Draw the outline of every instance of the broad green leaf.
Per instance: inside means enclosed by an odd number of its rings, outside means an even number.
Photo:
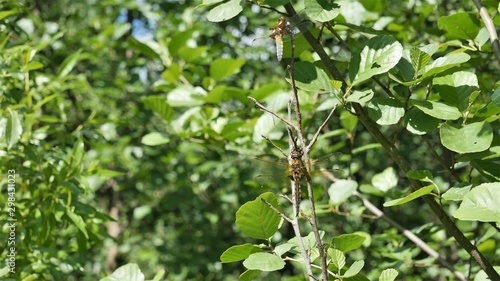
[[[330,204],[335,205],[339,205],[346,201],[356,190],[358,186],[357,182],[353,180],[348,180],[340,179],[331,184],[328,190]]]
[[[1,11],[0,14],[0,20],[2,20],[4,18],[14,14],[18,13],[18,11],[12,10],[4,10],[6,11]]]
[[[5,139],[8,149],[13,148],[18,142],[22,134],[23,130],[21,121],[18,112],[9,108],[5,111],[8,112],[7,118],[0,120],[0,138],[5,137]]]
[[[376,121],[377,124],[382,125],[388,125],[397,124],[404,115],[404,108],[402,103],[397,100],[393,98],[376,98],[371,100],[368,104],[368,113],[371,118]]]
[[[344,254],[342,251],[332,248],[328,248],[327,253],[331,260],[331,264],[337,268],[338,270],[342,269],[345,265],[346,263],[346,259]]]
[[[470,101],[469,99],[472,93],[479,90],[478,80],[475,74],[470,72],[460,71],[446,76],[433,78],[434,89],[436,89],[443,100],[448,104],[459,108],[459,110],[463,112],[468,108]]]
[[[128,36],[127,38],[127,42],[128,46],[137,51],[152,59],[156,59],[160,60],[161,58],[159,54],[148,45],[145,43],[139,41],[132,36]]]
[[[355,54],[351,60],[349,74],[352,85],[357,85],[376,75],[388,72],[391,69],[398,63],[402,56],[403,49],[401,44],[392,37],[385,35],[377,36],[369,40],[366,45],[359,54]]]
[[[416,74],[419,70],[424,67],[429,63],[430,59],[430,55],[416,47],[412,47],[410,51],[411,65],[412,63],[413,68]]]
[[[153,111],[160,116],[166,121],[170,121],[173,118],[174,114],[172,107],[168,104],[166,99],[162,96],[150,96],[142,98],[142,101],[147,109],[149,109]]]
[[[197,6],[196,5],[196,9],[203,8],[207,7],[212,6],[219,3],[225,1],[223,0],[203,0],[202,3]]]
[[[429,65],[423,68],[419,71],[419,75],[422,75],[420,79],[424,79],[431,76],[444,72],[444,71],[463,63],[469,61],[470,57],[467,53],[452,53],[444,57],[441,57],[437,59]]]
[[[79,50],[67,57],[62,63],[57,74],[57,78],[63,78],[69,74],[74,67],[78,61],[82,52],[82,49],[79,49]]]
[[[242,281],[250,281],[254,280],[254,278],[260,275],[262,271],[258,270],[246,270],[246,271],[242,273],[239,277],[239,280]]]
[[[218,104],[224,101],[232,101],[236,99],[246,104],[249,103],[247,96],[247,91],[240,88],[223,85],[218,85],[211,90],[205,98],[205,102],[209,103]]]
[[[489,160],[473,160],[472,162],[471,160],[471,165],[475,168],[483,175],[488,178],[492,181],[500,181],[500,164],[496,162]]]
[[[432,101],[416,100],[410,100],[410,104],[414,106],[426,114],[438,119],[447,120],[455,120],[461,117],[460,111],[455,107],[450,106],[441,102]]]
[[[184,47],[179,48],[178,55],[181,59],[187,62],[194,62],[198,60],[209,48],[210,47],[206,46],[194,47],[194,48],[186,46],[182,46]]]
[[[439,120],[429,115],[428,115],[417,109],[411,109],[405,116],[404,120],[404,124],[407,130],[417,135],[423,135],[435,129],[439,126]]]
[[[422,196],[430,194],[435,187],[434,183],[433,185],[426,186],[421,188],[402,198],[397,199],[386,202],[382,205],[385,207],[388,207],[400,205],[407,203]]]
[[[393,167],[388,167],[382,172],[373,176],[371,182],[374,187],[381,191],[386,192],[391,189],[397,186],[398,178],[396,174],[396,172]]]
[[[240,5],[243,3],[241,0],[230,0],[228,1],[223,3],[211,9],[207,15],[207,19],[212,22],[220,22],[225,21],[234,17],[238,15],[243,9],[244,8]]]
[[[387,269],[383,270],[379,278],[379,281],[394,281],[398,275],[398,272],[394,269],[390,268],[392,269]]]
[[[236,224],[241,231],[246,235],[253,238],[266,240],[273,236],[278,229],[281,220],[280,216],[265,203],[261,199],[265,200],[276,208],[278,208],[278,202],[276,196],[269,192],[268,192],[261,195],[254,200],[246,203],[240,207],[236,214]]]
[[[489,148],[493,139],[493,130],[490,124],[486,122],[478,122],[460,126],[455,125],[449,122],[441,124],[440,131],[440,136],[442,144],[447,148],[458,153],[470,153],[483,151]]]
[[[500,108],[500,87],[496,89],[495,90],[491,96],[491,100],[492,102],[495,106]]]
[[[332,93],[336,91],[329,78],[325,71],[317,67],[313,64],[309,62],[300,62],[295,63],[295,81],[298,88],[308,91],[315,92],[328,92]],[[289,78],[286,79],[290,82]]]
[[[225,78],[240,72],[241,68],[245,63],[246,61],[243,59],[221,58],[214,60],[210,66],[210,76],[217,81],[219,81]]]
[[[451,39],[461,39],[474,40],[480,30],[481,24],[476,14],[472,13],[456,13],[451,15],[442,17],[438,19],[438,27],[446,31],[446,35]]]
[[[347,111],[343,111],[341,112],[340,121],[341,123],[343,128],[344,128],[348,131],[353,131],[358,123],[358,118],[354,115],[351,113]]]
[[[406,174],[407,177],[411,179],[419,180],[420,181],[433,183],[432,179],[433,177],[431,172],[427,170],[412,170],[407,173]]]
[[[500,183],[496,182],[497,183],[486,183],[475,187],[467,194],[457,210],[453,214],[454,217],[461,220],[471,221],[494,222],[500,225]]]
[[[342,273],[342,277],[347,278],[352,277],[356,275],[361,271],[364,266],[364,261],[362,260],[358,261],[355,261],[343,275]]]
[[[332,1],[324,0],[305,0],[304,4],[306,13],[308,17],[314,21],[323,22],[327,22],[337,17],[340,12],[340,6]]]
[[[463,201],[464,198],[468,193],[471,190],[472,186],[471,184],[463,184],[463,183],[458,185],[447,190],[442,196],[443,199],[450,201]]]
[[[220,261],[223,263],[235,262],[238,261],[243,260],[249,257],[252,253],[262,252],[262,249],[257,246],[248,243],[246,244],[240,245],[236,245],[231,247],[225,251],[224,251],[220,257]]]
[[[370,101],[373,98],[374,94],[373,90],[371,89],[367,89],[369,90],[359,91],[353,91],[353,93],[346,98],[346,101],[349,102],[355,102],[360,104],[363,105]]]
[[[254,253],[249,256],[243,263],[245,267],[251,270],[270,271],[276,271],[284,268],[285,264],[282,258],[273,254],[267,253]]]
[[[363,244],[363,243],[366,239],[366,237],[356,234],[343,234],[333,238],[331,242],[333,248],[334,248],[343,252],[344,253],[360,248]]]
[[[206,96],[205,90],[200,87],[183,86],[179,86],[167,94],[167,103],[172,107],[192,107],[204,104],[204,100]],[[168,109],[163,107],[160,109]]]
[[[163,134],[158,132],[152,132],[142,137],[141,142],[142,143],[146,145],[153,146],[165,144],[170,142],[170,138]]]
[[[85,238],[89,239],[89,237],[87,231],[85,227],[85,223],[82,217],[74,213],[74,210],[71,210],[68,206],[65,213],[75,225],[85,236]]]
[[[111,275],[105,278],[100,279],[100,281],[142,281],[146,280],[144,275],[139,268],[138,264],[133,263],[129,263],[129,264],[124,265],[115,270]]]

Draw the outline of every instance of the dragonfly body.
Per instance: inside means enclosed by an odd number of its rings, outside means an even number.
[[[299,150],[294,150],[290,155],[290,160],[291,158],[289,169],[289,174],[288,176],[292,182],[294,189],[294,199],[296,211],[296,215],[298,215],[300,209],[299,209],[301,198],[301,179],[309,176],[307,169],[301,159],[302,157],[302,152]]]
[[[277,57],[278,61],[281,61],[283,54],[283,37],[287,32],[287,23],[286,19],[282,15],[278,20],[276,25],[268,29],[273,31],[273,32],[269,37],[274,40],[275,40],[276,44]]]

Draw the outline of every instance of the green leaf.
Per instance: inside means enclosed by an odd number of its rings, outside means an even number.
[[[346,98],[346,101],[349,102],[355,102],[360,104],[363,105],[370,101],[373,98],[374,94],[373,90],[371,89],[366,89],[368,90],[360,91],[353,91],[353,93]]]
[[[74,67],[78,61],[82,52],[82,49],[79,49],[79,50],[67,57],[62,63],[56,76],[60,79],[63,78],[69,74]]]
[[[115,270],[111,275],[105,278],[100,279],[100,281],[142,281],[146,280],[144,275],[139,268],[138,264],[133,263],[129,263],[129,264],[124,265]]]
[[[449,122],[443,123],[440,128],[440,136],[442,144],[447,148],[458,153],[470,153],[483,151],[489,148],[493,139],[493,130],[490,124],[486,122],[478,122],[460,126],[455,125]]]
[[[158,132],[152,132],[142,137],[141,142],[142,143],[146,145],[153,146],[165,144],[170,142],[170,138],[163,134]]]
[[[162,117],[165,121],[169,121],[173,118],[174,114],[172,107],[168,104],[166,99],[164,97],[160,96],[150,96],[142,98],[142,101],[147,109],[153,110],[155,113]]]
[[[128,36],[127,39],[127,43],[129,47],[139,52],[152,59],[156,59],[161,60],[161,58],[159,54],[148,45],[145,43],[139,41],[132,36]]]
[[[472,13],[456,13],[451,15],[442,17],[438,19],[438,28],[446,31],[446,35],[451,39],[463,39],[474,40],[476,37],[481,27],[481,24],[476,14]]]
[[[457,210],[453,214],[454,217],[461,220],[471,221],[494,222],[500,225],[500,183],[496,182],[497,183],[486,183],[475,187],[467,194]]]
[[[459,65],[466,62],[470,59],[469,55],[465,53],[452,53],[444,57],[441,57],[437,59],[432,63],[421,69],[418,74],[423,76],[419,79],[421,80],[434,75],[444,72],[444,71]]]
[[[454,201],[463,201],[464,198],[472,188],[472,185],[470,184],[461,183],[455,187],[453,187],[447,190],[442,196],[443,200]]]
[[[492,95],[491,98],[492,103],[497,107],[499,107],[500,109],[500,87],[496,89],[495,90]]]
[[[471,160],[471,165],[475,168],[483,175],[492,181],[500,181],[500,165],[496,162],[490,160],[486,161],[482,160],[473,160],[472,162]]]
[[[189,107],[193,108],[194,106],[198,106],[204,104],[204,100],[206,96],[206,92],[200,87],[196,87],[194,88],[190,86],[180,86],[175,88],[175,89],[168,93],[167,98],[167,102],[169,106],[174,107]],[[161,109],[169,110],[167,108],[162,106]],[[169,114],[168,111],[165,113]]]
[[[343,252],[344,253],[360,248],[365,240],[366,240],[366,237],[356,234],[343,234],[333,238],[331,242],[333,248],[334,248]]]
[[[342,277],[347,278],[352,277],[356,275],[361,271],[364,266],[364,261],[362,260],[358,261],[355,261],[343,275],[342,273]]]
[[[21,137],[23,130],[21,121],[18,112],[8,107],[7,111],[9,115],[5,118],[0,120],[0,139],[4,137],[8,148],[9,149],[13,148],[18,142]]]
[[[234,17],[240,13],[243,9],[242,5],[243,1],[239,0],[230,0],[226,2],[219,5],[218,5],[212,9],[211,9],[207,15],[207,19],[212,22],[218,22],[225,21]]]
[[[420,181],[433,183],[432,179],[433,177],[431,172],[427,170],[412,170],[407,173],[406,174],[407,177],[411,179],[419,180]]]
[[[340,179],[331,184],[328,190],[330,204],[335,205],[339,205],[346,201],[356,190],[358,186],[357,182],[353,180],[348,180]]]
[[[337,268],[339,270],[343,268],[345,266],[346,262],[345,256],[343,252],[339,250],[332,248],[328,248],[327,253],[328,255],[331,259],[331,264]]]
[[[434,78],[433,83],[434,87],[438,92],[441,97],[446,103],[456,107],[461,111],[465,111],[468,107],[470,102],[470,97],[472,93],[479,90],[478,80],[475,74],[470,72],[460,71],[447,76],[439,77]]]
[[[426,114],[438,119],[447,120],[455,120],[461,117],[460,111],[455,107],[450,106],[445,104],[441,102],[430,101],[418,100],[410,100],[410,104],[414,106]]]
[[[393,167],[388,167],[381,173],[377,174],[373,176],[371,182],[374,187],[381,191],[386,192],[391,189],[397,186],[398,178],[395,171]]]
[[[254,280],[254,278],[260,275],[262,271],[258,270],[246,270],[246,271],[242,273],[239,277],[239,280],[242,281],[250,281]]]
[[[435,187],[435,185],[433,184],[421,188],[402,198],[397,199],[386,202],[382,205],[385,207],[388,207],[400,205],[407,203],[422,196],[430,194]]]
[[[317,67],[313,63],[303,61],[295,63],[295,81],[298,88],[308,91],[315,92],[328,92],[332,93],[336,91],[329,78],[325,71]],[[290,84],[291,82],[288,77],[287,80]]]
[[[236,224],[241,231],[246,235],[253,238],[266,240],[273,236],[278,229],[281,219],[279,215],[261,200],[263,199],[276,208],[278,208],[278,202],[276,196],[269,192],[268,192],[261,195],[255,200],[246,203],[240,207],[236,214]]]
[[[267,253],[254,253],[249,256],[243,263],[245,267],[251,270],[270,271],[276,271],[281,269],[285,267],[285,262],[280,257],[273,254]]]
[[[214,80],[219,81],[225,78],[240,72],[241,68],[245,63],[246,61],[243,59],[221,58],[214,60],[210,66],[210,75]]]
[[[419,70],[424,67],[429,63],[431,56],[427,53],[423,51],[416,47],[412,47],[410,51],[411,65],[412,63],[413,68],[416,74]]]
[[[390,268],[392,269],[387,269],[383,270],[379,278],[379,281],[394,281],[398,275],[398,272],[394,269]]]
[[[402,103],[397,100],[393,98],[375,98],[368,103],[368,113],[371,118],[376,121],[377,124],[384,125],[388,125],[397,124],[404,115],[404,108]]]
[[[236,245],[231,247],[225,251],[224,251],[220,257],[220,261],[223,263],[235,262],[238,261],[243,260],[247,258],[252,254],[255,253],[260,252],[263,250],[257,246],[248,243],[246,244],[240,245]]]
[[[67,206],[65,214],[66,212],[66,214],[80,231],[84,234],[87,239],[89,239],[89,237],[87,231],[85,227],[85,223],[82,217],[74,213],[75,212],[68,207]]]
[[[372,76],[388,72],[391,69],[398,63],[402,56],[403,49],[401,44],[392,37],[385,35],[377,36],[369,40],[366,45],[359,54],[354,55],[351,61],[349,74],[353,86],[361,83],[372,77]]]
[[[439,120],[428,115],[417,109],[411,109],[405,116],[404,120],[404,124],[407,130],[417,135],[423,135],[435,129],[439,126]]]
[[[314,21],[323,22],[327,22],[335,18],[339,15],[340,11],[340,6],[332,1],[324,0],[305,0],[304,4],[306,13],[308,17]]]

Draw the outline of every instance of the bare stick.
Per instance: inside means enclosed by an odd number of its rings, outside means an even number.
[[[320,126],[313,137],[310,142],[306,147],[306,152],[310,151],[310,150],[317,140],[321,132],[328,122],[332,116],[335,110],[337,105],[335,105],[332,109],[327,117],[324,121]],[[308,159],[305,160],[308,161]]]
[[[285,220],[291,224],[293,223],[292,220],[285,215],[277,209],[271,204],[266,200],[263,198],[260,199],[281,217]]]
[[[271,140],[265,136],[263,135],[260,136],[269,142],[277,149],[287,158],[288,158],[288,155],[285,153],[283,149],[278,146]]]
[[[289,126],[297,130],[296,126],[292,123],[287,120],[275,112],[267,108],[263,105],[259,103],[256,99],[252,97],[248,97],[248,99],[252,101],[256,106],[258,108],[266,112],[267,112],[276,117],[282,121]]]

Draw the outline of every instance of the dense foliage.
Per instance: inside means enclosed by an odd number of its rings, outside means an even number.
[[[0,257],[7,262],[0,265],[0,277],[15,280],[138,280],[214,280],[328,280],[367,280],[473,280],[500,279],[493,266],[500,267],[500,47],[495,39],[500,9],[498,1],[482,1],[486,13],[481,15],[474,1],[307,0],[298,3],[276,0],[259,2],[225,1],[190,2],[117,0],[105,1],[0,1],[0,50],[1,76],[0,101],[1,205]],[[278,148],[288,154],[312,141],[311,150],[302,149],[306,157],[325,159],[317,164],[327,169],[302,182],[301,212],[279,194],[292,197],[291,176],[277,164],[285,159]],[[257,47],[253,39],[267,35],[281,13],[293,16],[296,10],[306,19],[300,33],[284,43],[283,61],[276,60],[272,39]]]

